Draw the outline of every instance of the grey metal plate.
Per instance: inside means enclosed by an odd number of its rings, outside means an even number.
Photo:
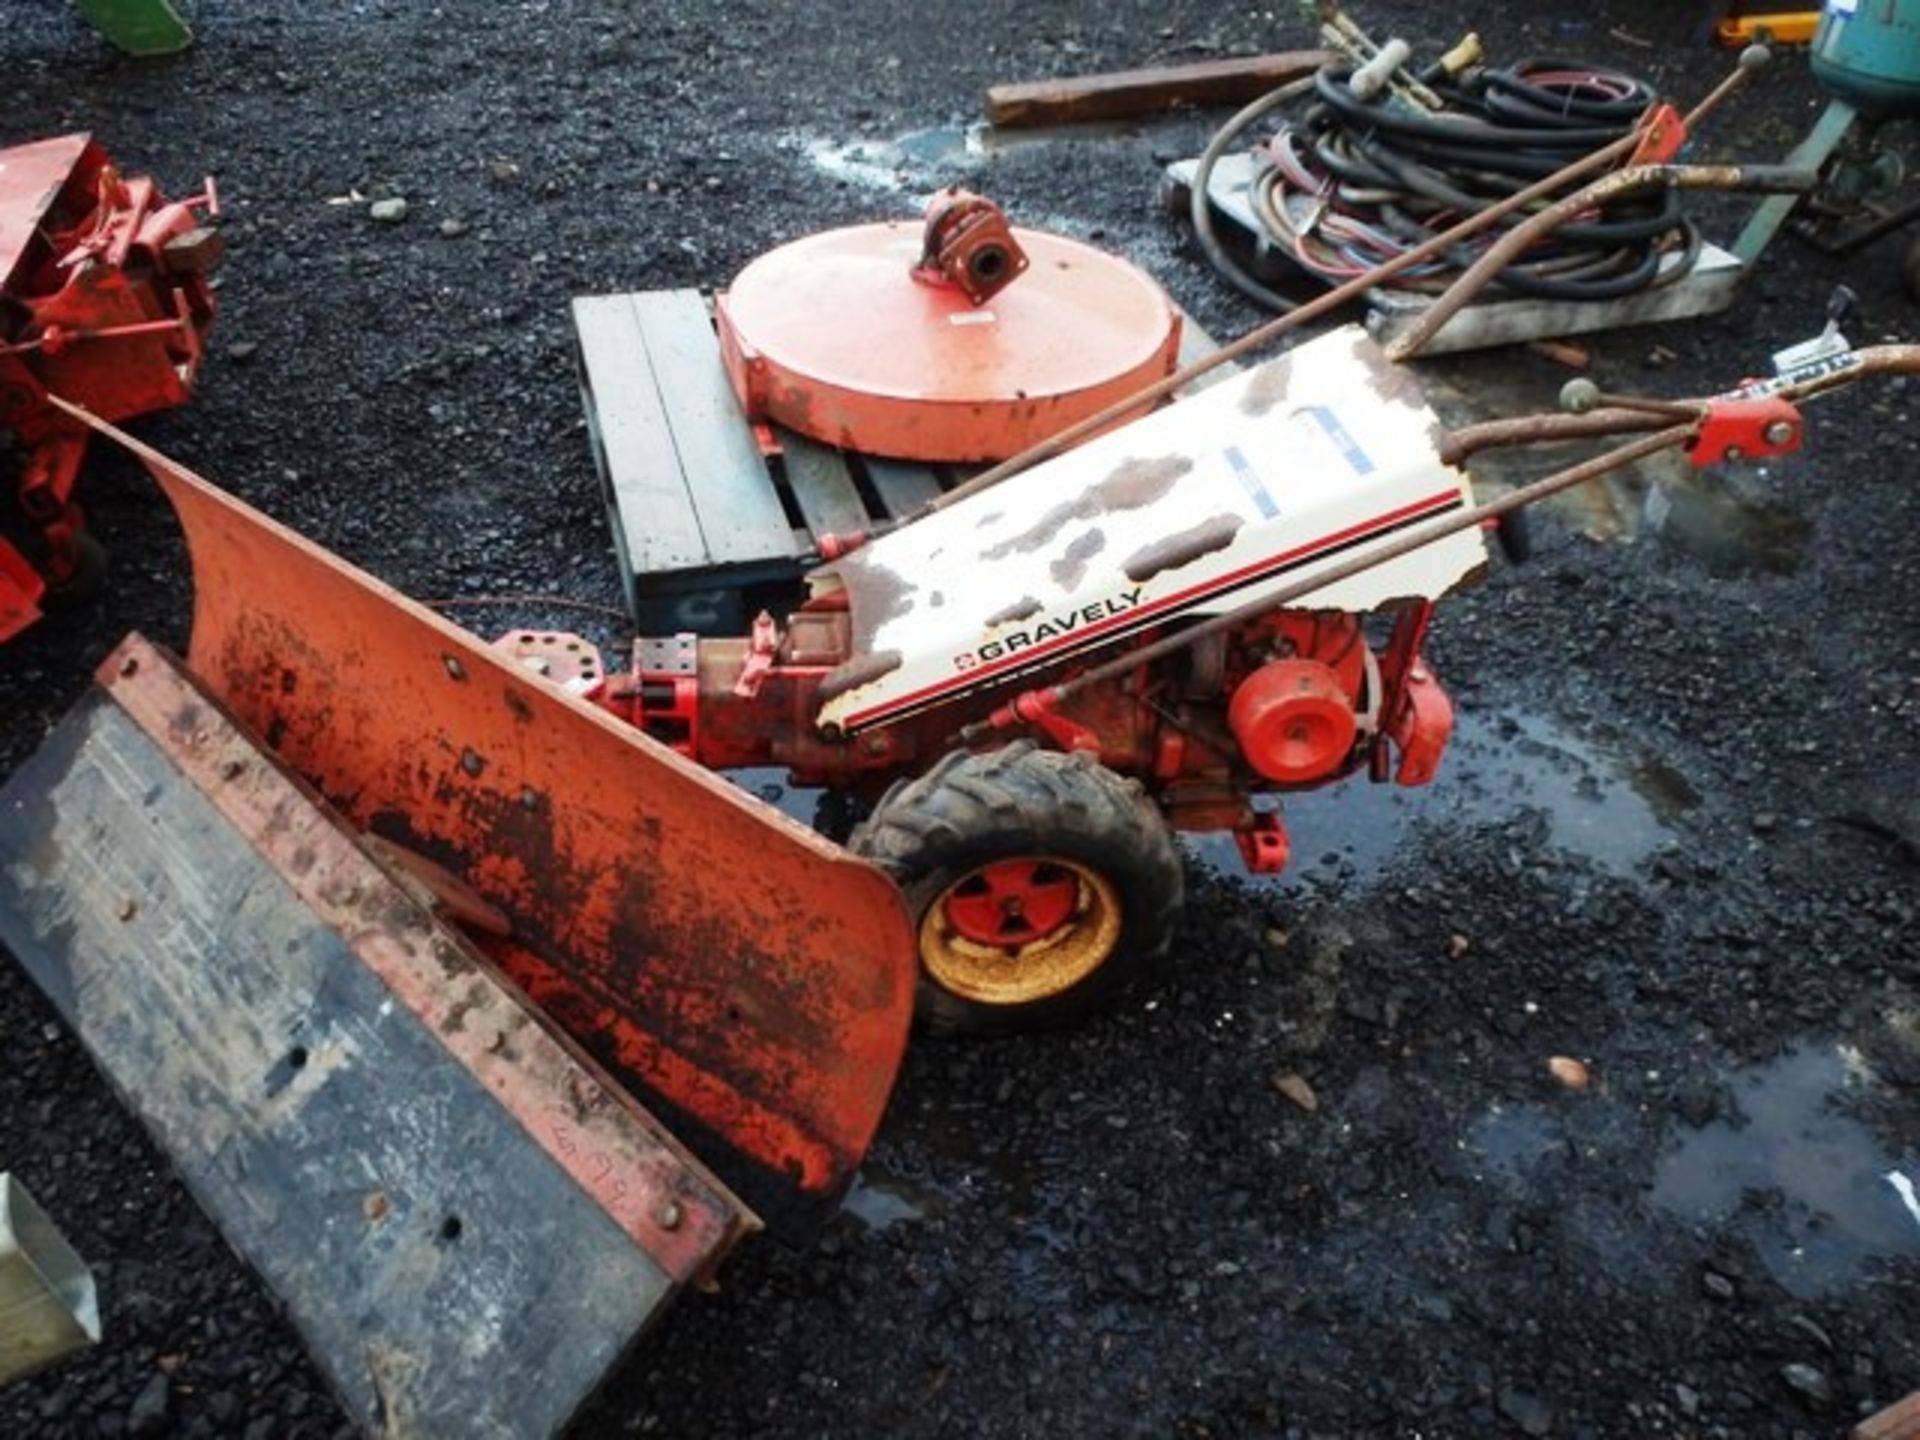
[[[841,451],[783,431],[781,438],[786,476],[813,537],[830,533],[845,534],[864,530],[872,523]]]
[[[793,556],[798,547],[750,428],[729,386],[705,302],[696,290],[576,298],[573,309],[585,407],[623,565],[636,574],[705,568]]]
[[[47,993],[233,1245],[283,1300],[349,1412],[368,1434],[538,1437],[557,1433],[673,1290],[669,1280],[312,911],[124,712],[96,689],[0,791],[0,938]]]
[[[866,456],[859,458],[890,517],[907,518],[943,493],[938,480],[926,464]]]
[[[630,299],[679,460],[712,564],[724,565],[792,555],[798,548],[754,436],[727,377],[705,299],[694,289],[635,293]]]

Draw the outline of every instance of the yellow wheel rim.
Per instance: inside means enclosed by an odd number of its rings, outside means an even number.
[[[1116,889],[1106,878],[1080,864],[1054,856],[1030,856],[997,861],[977,867],[950,884],[927,909],[919,926],[919,951],[925,970],[937,984],[962,999],[990,1005],[1024,1005],[1061,994],[1089,976],[1110,958],[1119,941],[1123,914]]]

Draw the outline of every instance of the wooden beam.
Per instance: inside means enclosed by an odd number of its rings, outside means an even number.
[[[1180,106],[1242,104],[1305,75],[1338,58],[1331,52],[1314,50],[1154,67],[1077,77],[994,86],[986,92],[986,113],[991,124],[1007,129],[1119,119],[1155,113]]]
[[[1858,1424],[1851,1433],[1851,1440],[1916,1440],[1920,1435],[1920,1392],[1915,1392]]]

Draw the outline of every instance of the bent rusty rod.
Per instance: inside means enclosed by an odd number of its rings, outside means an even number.
[[[1619,396],[1603,398],[1605,407],[1580,414],[1544,413],[1476,423],[1448,432],[1437,448],[1442,463],[1457,466],[1484,450],[1515,446],[1553,444],[1654,430],[1676,421],[1695,423],[1708,413],[1712,399],[1699,397],[1676,399]],[[1765,394],[1794,402],[1815,398],[1870,376],[1920,374],[1920,344],[1899,343],[1860,348],[1801,375],[1753,382],[1724,393],[1734,396]]]
[[[1637,130],[1592,152],[1555,173],[1474,214],[1364,274],[1357,276],[1244,334],[1193,363],[1113,403],[982,472],[931,501],[915,518],[932,514],[1065,451],[1080,440],[1168,396],[1198,378],[1264,344],[1334,310],[1369,289],[1475,235],[1519,209],[1629,153],[1640,137]]]
[[[1448,432],[1437,448],[1444,464],[1457,466],[1484,450],[1517,446],[1561,443],[1658,429],[1673,422],[1678,417],[1625,408],[1605,408],[1582,414],[1536,414],[1478,423]]]
[[[1655,188],[1741,190],[1768,193],[1803,193],[1815,187],[1816,172],[1769,165],[1734,166],[1730,165],[1694,166],[1643,165],[1612,172],[1527,218],[1498,239],[1386,349],[1389,359],[1400,363],[1416,354],[1459,310],[1527,248],[1575,216],[1624,195]]]
[[[1302,598],[1471,527],[1481,525],[1642,458],[1690,442],[1698,426],[1692,423],[1672,426],[1552,474],[1491,501],[1457,512],[1410,531],[1376,550],[1367,550],[1317,573],[1300,578],[1263,597],[1135,649],[1058,684],[1024,692],[986,718],[963,727],[956,733],[960,745],[971,745],[993,734],[1029,722],[1020,712],[1022,700],[1044,711],[1088,688],[1116,680],[1149,663],[1189,647],[1210,636],[1232,629]]]
[[[1321,317],[1371,288],[1477,234],[1511,214],[1610,164],[1639,146],[1644,132],[1638,128],[1478,212],[1393,258],[1231,341],[1203,358],[1004,460],[935,499],[912,518],[917,519],[945,508],[1064,451],[1082,439],[1279,336]],[[1684,128],[1690,132],[1742,86],[1766,61],[1765,49],[1751,46],[1738,63],[1684,118]]]
[[[1436,520],[1374,550],[1361,552],[1319,573],[1303,577],[1266,596],[1125,653],[1054,686],[1025,691],[984,719],[961,728],[955,736],[960,744],[971,745],[993,733],[1030,721],[1019,713],[1023,700],[1043,711],[1085,689],[1112,681],[1152,662],[1472,526],[1482,525],[1645,457],[1692,441],[1710,406],[1707,400],[1683,399],[1664,403],[1676,409],[1698,406],[1700,416],[1663,429],[1522,486],[1501,497]],[[1609,409],[1582,415],[1543,415],[1483,424],[1454,431],[1441,450],[1450,465],[1478,450],[1511,444],[1559,442],[1648,427],[1662,418],[1642,409]],[[1836,364],[1795,379],[1758,383],[1728,393],[1736,396],[1761,392],[1793,401],[1810,399],[1870,376],[1920,374],[1920,344],[1889,344],[1853,351]]]

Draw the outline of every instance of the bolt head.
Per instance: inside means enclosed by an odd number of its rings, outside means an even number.
[[[1794,426],[1786,420],[1778,420],[1770,424],[1764,432],[1767,443],[1774,445],[1785,445],[1793,438]]]

